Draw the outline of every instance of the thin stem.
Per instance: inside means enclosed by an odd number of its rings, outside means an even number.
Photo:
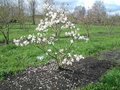
[[[43,47],[43,49],[41,48],[37,45],[36,46],[40,49],[45,53],[46,53],[46,49],[45,51]],[[57,58],[49,53],[48,54],[48,55],[55,59],[57,59]]]

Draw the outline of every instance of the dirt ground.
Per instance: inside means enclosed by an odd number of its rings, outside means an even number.
[[[101,53],[97,56],[99,60],[107,60],[112,61],[120,65],[120,49],[116,50],[108,51],[105,51]]]
[[[46,65],[46,66],[35,68],[30,68],[25,71],[22,73],[15,76],[9,77],[5,80],[1,82],[0,83],[0,90],[72,90],[79,86],[81,87],[88,84],[89,83],[93,82],[93,83],[98,81],[101,76],[102,75],[109,69],[115,65],[111,62],[106,60],[102,60],[100,61],[96,60],[96,58],[89,57],[85,59],[80,61],[81,62],[76,62],[71,66],[67,66],[66,69],[58,69],[58,67],[56,63],[54,62],[52,62]]]

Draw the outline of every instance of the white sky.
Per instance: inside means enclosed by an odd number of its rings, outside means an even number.
[[[76,6],[80,6],[80,5],[85,7],[87,9],[91,8],[95,1],[99,1],[97,0],[54,0],[55,2],[55,4],[56,2],[58,6],[62,4],[63,2],[68,4],[69,5],[68,8],[69,10],[73,11]],[[113,12],[110,12],[111,14],[118,13],[120,14],[120,0],[100,0],[103,1],[106,8],[107,8],[107,12],[111,11]],[[37,0],[40,5],[38,9],[40,10],[38,11],[42,11],[43,3],[42,4],[43,0]]]
[[[54,0],[55,2],[60,3],[64,2],[70,4],[72,8],[76,8],[74,7],[81,5],[85,7],[87,9],[91,8],[95,1],[103,1],[106,7],[106,8],[110,10],[110,9],[114,11],[115,12],[120,12],[120,0]],[[113,12],[112,11],[112,13],[113,13]]]

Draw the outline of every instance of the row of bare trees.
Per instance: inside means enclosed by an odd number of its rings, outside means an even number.
[[[120,23],[120,15],[119,14],[111,15],[107,14],[107,13],[104,3],[101,1],[96,1],[93,5],[91,9],[87,10],[86,11],[85,7],[81,6],[77,6],[74,11],[73,14],[75,22],[85,22],[86,23],[87,22],[91,24],[103,25],[106,24],[110,24],[112,23],[110,22],[115,22],[111,24],[117,25],[119,25]]]
[[[20,28],[24,28],[26,24],[27,23],[35,25],[37,23],[36,18],[44,17],[44,14],[40,14],[38,13],[40,8],[40,3],[39,5],[40,0],[0,0],[0,33],[3,35],[5,43],[8,44],[9,44],[9,33],[11,28],[13,24],[11,23],[15,23],[19,24]],[[103,25],[107,27],[111,33],[112,27],[114,25],[120,25],[120,16],[118,15],[111,16],[107,14],[106,9],[104,3],[100,1],[96,1],[92,7],[91,9],[87,10],[82,6],[78,6],[75,8],[73,13],[69,12],[70,19],[74,22],[79,23],[83,25],[87,33],[87,36],[90,37],[89,30],[90,32],[90,26],[93,24],[99,25]],[[42,0],[44,4],[45,3],[54,4],[54,0]],[[62,5],[60,6],[66,10],[67,10],[64,5],[63,3]],[[45,11],[44,9],[43,11]]]
[[[74,18],[73,21],[74,22],[82,24],[85,29],[87,33],[87,36],[90,37],[90,32],[89,32],[91,28],[91,25],[101,25],[106,27],[106,28],[109,32],[110,35],[114,25],[120,25],[120,15],[117,14],[113,15],[109,15],[106,10],[104,3],[101,1],[96,1],[93,5],[91,9],[87,10],[82,6],[77,6],[74,11],[73,14],[72,14]]]
[[[34,25],[36,24],[35,18],[37,10],[39,0],[0,0],[0,35],[1,33],[4,38],[4,40],[5,44],[9,44],[9,36],[10,30],[12,26],[14,23],[19,25],[22,30],[25,26],[27,22],[28,23],[30,24],[30,23]],[[46,2],[51,3],[54,1],[52,0],[44,0],[45,4]]]
[[[12,16],[11,13],[11,6],[9,2],[7,1],[9,0],[1,0],[0,3],[0,31],[2,34],[4,38],[6,44],[10,43],[9,42],[9,27],[10,17]]]

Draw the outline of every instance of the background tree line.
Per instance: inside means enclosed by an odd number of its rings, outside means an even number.
[[[39,23],[40,18],[42,18],[44,17],[44,13],[43,6],[42,8],[40,3],[39,5],[39,0],[0,0],[0,34],[2,34],[4,38],[4,40],[6,44],[9,44],[9,36],[10,30],[13,24],[15,24],[19,25],[19,28],[24,29],[29,28],[29,25],[34,25],[38,23]],[[69,11],[68,15],[71,21],[76,23],[81,24],[83,25],[87,33],[87,36],[90,37],[89,33],[90,29],[90,25],[94,24],[97,25],[102,25],[106,26],[109,31],[111,32],[112,26],[115,25],[120,25],[120,16],[119,14],[111,15],[107,14],[107,12],[104,3],[100,1],[96,1],[92,7],[91,9],[87,10],[86,9],[84,6],[77,6],[74,10],[73,12]],[[42,3],[48,3],[52,5],[52,4],[56,4],[54,2],[54,0],[43,0]],[[64,3],[60,6],[65,10],[67,11],[67,10]],[[40,13],[40,8],[43,11],[41,12]]]

